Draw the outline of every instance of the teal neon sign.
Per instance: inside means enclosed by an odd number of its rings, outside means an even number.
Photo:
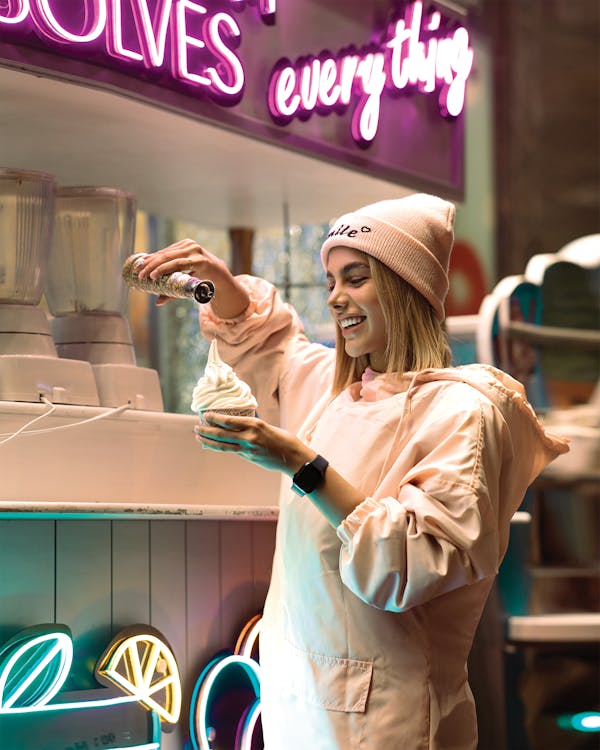
[[[600,712],[594,711],[586,711],[573,714],[566,714],[559,717],[557,721],[559,727],[568,731],[574,731],[582,733],[600,733]]]
[[[0,652],[0,712],[4,713],[11,710],[25,711],[31,707],[46,705],[59,691],[68,675],[71,667],[73,654],[72,639],[67,627],[53,626],[52,630],[46,630],[43,625],[22,632],[9,641]]]
[[[100,746],[109,750],[160,750],[161,723],[177,723],[181,706],[181,686],[176,662],[170,648],[159,632],[146,626],[139,626],[121,631],[104,652],[97,664],[95,674],[99,682],[111,687],[92,691],[93,699],[70,700],[58,695],[68,676],[73,661],[73,644],[71,631],[65,625],[47,624],[26,629],[17,634],[0,649],[0,735],[4,742],[10,742],[11,750],[32,750],[43,737],[44,747],[65,747],[65,742],[73,743],[66,750]],[[115,730],[101,730],[108,726]]]
[[[261,626],[261,618],[258,614],[248,622],[242,630],[236,644],[233,654],[225,654],[218,656],[207,665],[196,682],[192,696],[190,712],[190,735],[194,750],[212,750],[215,742],[220,746],[232,746],[234,750],[258,750],[261,708],[260,703],[260,666],[257,659],[253,659],[253,653],[256,649]],[[221,736],[222,729],[215,727],[211,717],[211,705],[221,690],[221,686],[228,678],[237,685],[241,684],[240,677],[244,677],[251,696],[248,704],[239,715],[230,720],[234,727],[234,733],[227,745]]]
[[[178,722],[181,709],[181,685],[176,661],[170,648],[161,633],[148,626],[136,626],[120,631],[103,653],[95,666],[95,677],[105,688],[68,694],[60,692],[69,674],[73,660],[73,641],[71,632],[66,625],[46,624],[29,628],[18,633],[0,649],[0,738],[13,750],[36,750],[40,748],[71,750],[102,747],[108,750],[160,750],[162,729]],[[220,654],[205,667],[195,685],[190,706],[190,737],[194,750],[212,750],[216,745],[234,750],[259,750],[262,746],[258,639],[262,619],[258,614],[243,627],[233,651]],[[239,699],[231,701],[232,691]],[[220,711],[213,710],[220,701]]]

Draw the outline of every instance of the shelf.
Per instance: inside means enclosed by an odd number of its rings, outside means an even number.
[[[600,567],[589,567],[545,565],[537,565],[528,567],[528,571],[532,577],[541,578],[556,578],[560,577],[567,578],[596,578],[600,579]]]
[[[278,518],[278,509],[275,505],[270,507],[233,505],[229,506],[152,504],[106,503],[63,503],[59,502],[45,503],[34,502],[8,503],[0,501],[0,520],[29,518],[44,519],[72,519],[91,518],[127,520],[133,518],[141,520],[145,519],[158,520],[198,519],[213,520],[237,520],[274,521]]]
[[[548,643],[567,642],[600,642],[600,613],[569,613],[517,616],[507,617],[507,639],[512,642],[527,643],[535,643],[544,642]]]
[[[16,435],[0,446],[2,481],[0,485],[0,515],[5,518],[21,515],[72,515],[148,517],[228,517],[264,513],[271,518],[278,499],[280,476],[232,455],[202,450],[194,438],[193,428],[197,421],[196,416],[148,411],[130,408],[124,411],[95,407],[59,405],[25,432],[14,434],[34,417],[41,417],[47,409],[43,403],[0,402],[0,439]]]
[[[600,345],[600,332],[593,329],[587,330],[578,328],[552,327],[513,321],[502,328],[509,336],[540,344],[559,344],[570,347],[597,349]]]

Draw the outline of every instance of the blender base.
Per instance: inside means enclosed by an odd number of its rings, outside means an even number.
[[[112,407],[117,407],[129,402],[132,408],[153,411],[163,411],[164,407],[158,374],[156,370],[140,367],[133,365],[109,363],[105,364],[92,364],[101,406]]]
[[[99,406],[100,402],[92,365],[87,362],[75,360],[65,360],[57,357],[22,354],[0,354],[0,401],[15,401],[38,402],[41,394],[53,403],[80,405]]]

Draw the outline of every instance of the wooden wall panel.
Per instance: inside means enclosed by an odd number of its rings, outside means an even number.
[[[111,639],[111,521],[62,520],[56,522],[56,622],[68,625],[73,633],[74,643],[73,665],[65,689],[71,690],[92,688],[96,686],[93,677],[93,669],[98,658]]]
[[[133,624],[150,622],[150,522],[142,520],[112,521],[112,630],[113,636],[122,628]]]
[[[241,629],[247,620],[255,614],[253,593],[252,536],[251,529],[252,523],[248,521],[232,521],[221,523],[221,603],[222,615],[221,641],[224,648],[233,648]]]
[[[19,631],[29,626],[55,621],[55,522],[51,520],[0,520],[0,646]]]
[[[221,605],[220,521],[193,521],[187,523],[186,568],[187,648],[188,657],[187,672],[199,675],[202,668],[221,647],[222,617]]]
[[[186,547],[185,521],[151,521],[150,526],[150,619],[149,624],[161,631],[169,642],[178,661],[185,663],[187,658],[186,627],[185,567]]]
[[[271,577],[272,563],[275,546],[275,522],[256,522],[251,524],[253,572],[253,584],[254,588],[253,595],[254,607],[258,613],[263,607]]]
[[[150,590],[150,617],[149,624],[161,631],[168,642],[178,663],[182,684],[186,681],[185,665],[187,661],[186,616],[186,607],[185,584],[186,537],[184,521],[150,521],[150,564],[149,568]],[[183,738],[187,733],[187,705],[183,705],[180,722],[171,732],[164,734],[161,744],[161,750],[181,750],[183,746]]]

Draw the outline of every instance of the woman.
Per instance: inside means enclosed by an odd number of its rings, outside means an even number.
[[[328,306],[337,325],[336,351],[307,342],[297,315],[266,281],[248,276],[232,277],[225,265],[189,240],[152,255],[143,272],[153,277],[185,268],[216,283],[215,299],[200,314],[204,336],[218,338],[221,355],[254,390],[262,419],[215,416],[207,427],[196,427],[197,439],[206,449],[231,452],[290,478],[282,487],[273,574],[264,612],[261,645],[263,727],[266,750],[467,750],[477,745],[475,708],[467,677],[466,661],[482,610],[508,543],[509,523],[529,484],[547,463],[567,449],[564,442],[544,432],[517,382],[488,366],[452,367],[442,324],[453,235],[454,206],[432,195],[416,195],[369,205],[337,220],[320,250],[329,289]]]

